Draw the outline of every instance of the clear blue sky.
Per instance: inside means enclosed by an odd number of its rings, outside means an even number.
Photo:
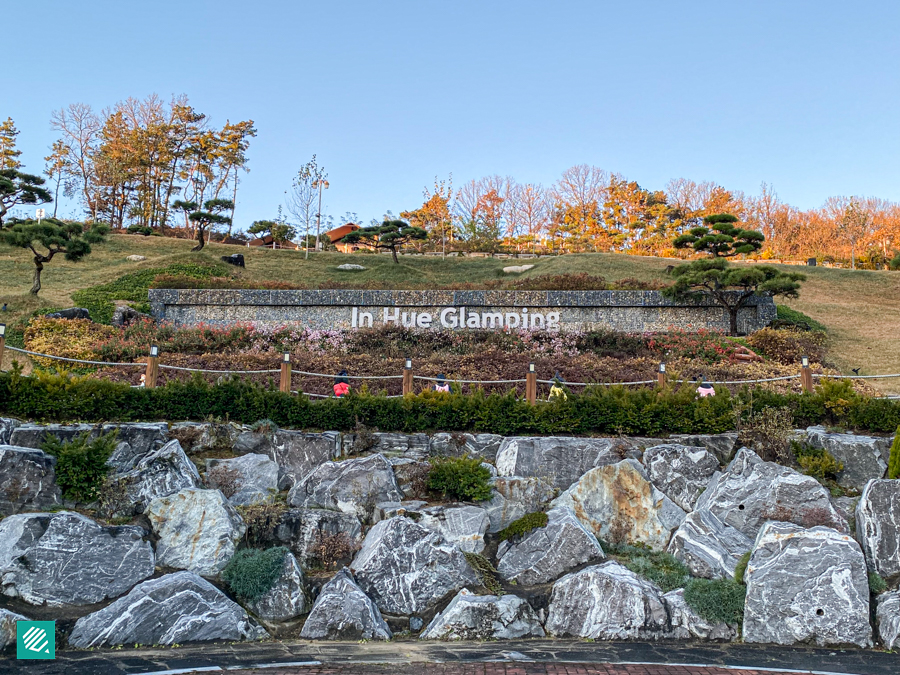
[[[100,109],[128,96],[187,94],[195,107],[218,123],[253,118],[260,133],[250,148],[250,169],[239,194],[236,225],[274,215],[293,174],[314,152],[329,173],[327,211],[336,216],[355,210],[365,219],[419,206],[423,187],[452,172],[455,184],[494,173],[550,185],[566,167],[584,162],[621,173],[655,190],[673,176],[712,181],[755,194],[761,181],[772,183],[781,198],[802,208],[817,206],[830,194],[857,194],[900,200],[900,37],[900,2],[790,1],[531,2],[329,1],[44,0],[4,3],[2,33],[6,50],[0,116],[15,119],[27,169],[38,170],[54,137],[49,125],[50,110],[81,101]]]

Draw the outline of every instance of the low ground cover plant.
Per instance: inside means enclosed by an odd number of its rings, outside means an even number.
[[[260,598],[273,588],[281,574],[287,549],[283,547],[274,547],[265,550],[257,549],[242,549],[237,552],[222,571],[221,577],[227,584],[232,593],[245,600],[252,601]]]
[[[498,533],[498,540],[503,541],[515,537],[521,537],[535,529],[545,527],[548,522],[548,515],[544,512],[534,512],[526,515],[512,522]]]
[[[684,598],[686,603],[705,620],[714,623],[721,622],[740,625],[743,621],[746,592],[746,588],[743,584],[731,579],[691,579],[685,586]]]

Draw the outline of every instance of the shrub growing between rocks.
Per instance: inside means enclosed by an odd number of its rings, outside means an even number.
[[[900,427],[897,427],[896,434],[890,450],[888,473],[888,478],[892,479],[896,479],[900,478]]]
[[[833,481],[837,478],[837,474],[843,471],[844,465],[826,450],[822,448],[814,448],[805,443],[800,443],[792,441],[791,446],[798,464],[805,474],[817,479],[821,482],[828,480]]]
[[[537,528],[544,527],[548,524],[548,515],[544,512],[534,512],[526,515],[514,521],[498,533],[498,537],[500,541],[504,541],[513,537],[524,535]]]
[[[254,549],[242,549],[235,554],[222,571],[221,576],[235,595],[245,600],[252,601],[261,597],[273,588],[281,574],[283,567],[284,557],[289,551],[283,547],[274,547],[266,550]]]
[[[637,574],[655,583],[665,592],[684,587],[690,578],[690,572],[686,566],[669,553],[653,550],[646,546],[625,544],[619,545],[601,541],[601,546],[606,553],[617,558],[626,567]]]
[[[700,617],[712,623],[724,622],[730,624],[741,624],[743,617],[746,592],[746,587],[742,584],[730,579],[691,579],[685,586],[684,600]]]
[[[884,578],[875,572],[871,572],[868,576],[868,580],[870,592],[875,595],[879,595],[888,590],[888,585]]]
[[[447,497],[470,501],[483,501],[491,498],[491,487],[489,483],[491,476],[490,471],[482,465],[481,459],[465,457],[453,458],[448,457],[436,458],[431,461],[432,467],[429,473],[428,484],[429,489],[440,491]]]
[[[110,467],[106,464],[115,449],[117,442],[117,433],[113,432],[91,439],[89,433],[83,433],[70,442],[63,442],[53,436],[48,435],[40,448],[45,452],[56,457],[56,480],[64,498],[77,502],[84,503],[93,501],[100,497]]]

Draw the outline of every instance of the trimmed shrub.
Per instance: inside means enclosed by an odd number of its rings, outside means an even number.
[[[221,576],[234,595],[248,601],[256,600],[264,595],[273,588],[281,574],[287,549],[283,547],[276,547],[265,550],[255,549],[242,549],[237,552],[222,571]]]
[[[827,332],[826,327],[802,312],[783,305],[777,305],[777,320],[781,326],[794,326],[804,330],[818,331],[823,333]]]
[[[24,347],[31,351],[73,359],[92,360],[99,360],[98,345],[114,337],[117,332],[113,327],[98,324],[86,319],[69,320],[63,319],[53,319],[40,316],[31,320],[24,333]],[[35,359],[42,367],[59,369],[76,367],[80,364],[75,364],[36,357]]]
[[[491,487],[489,483],[491,474],[479,458],[469,458],[466,456],[458,458],[444,457],[431,460],[432,467],[428,477],[428,489],[439,491],[448,497],[471,501],[483,501],[491,498]]]
[[[47,435],[40,449],[57,458],[55,470],[56,480],[64,498],[80,503],[87,503],[97,500],[100,496],[110,467],[106,464],[115,449],[117,442],[117,433],[113,432],[91,439],[89,433],[85,432],[70,442],[61,442],[56,436]]]
[[[791,328],[780,330],[765,328],[748,336],[746,340],[749,347],[759,354],[764,356],[775,362],[787,365],[795,365],[801,363],[801,356],[808,356],[811,363],[822,363],[826,355],[826,334],[818,331],[806,331],[796,328]]]
[[[522,536],[537,528],[541,528],[546,527],[548,520],[548,515],[543,512],[536,512],[527,514],[511,523],[505,528],[498,533],[499,540],[504,541],[513,537]]]
[[[715,623],[722,622],[730,624],[741,624],[743,619],[746,591],[746,587],[740,583],[730,579],[691,579],[685,587],[684,598],[687,605],[705,620]]]

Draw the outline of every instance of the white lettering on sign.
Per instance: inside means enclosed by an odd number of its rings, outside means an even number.
[[[429,329],[435,329],[440,327],[452,329],[538,329],[559,330],[560,312],[554,311],[543,313],[523,308],[517,311],[507,312],[486,311],[481,312],[464,307],[444,307],[436,317],[430,312],[419,310],[383,307],[381,313],[381,324]],[[351,328],[372,327],[377,312],[362,311],[354,305],[351,310]]]

